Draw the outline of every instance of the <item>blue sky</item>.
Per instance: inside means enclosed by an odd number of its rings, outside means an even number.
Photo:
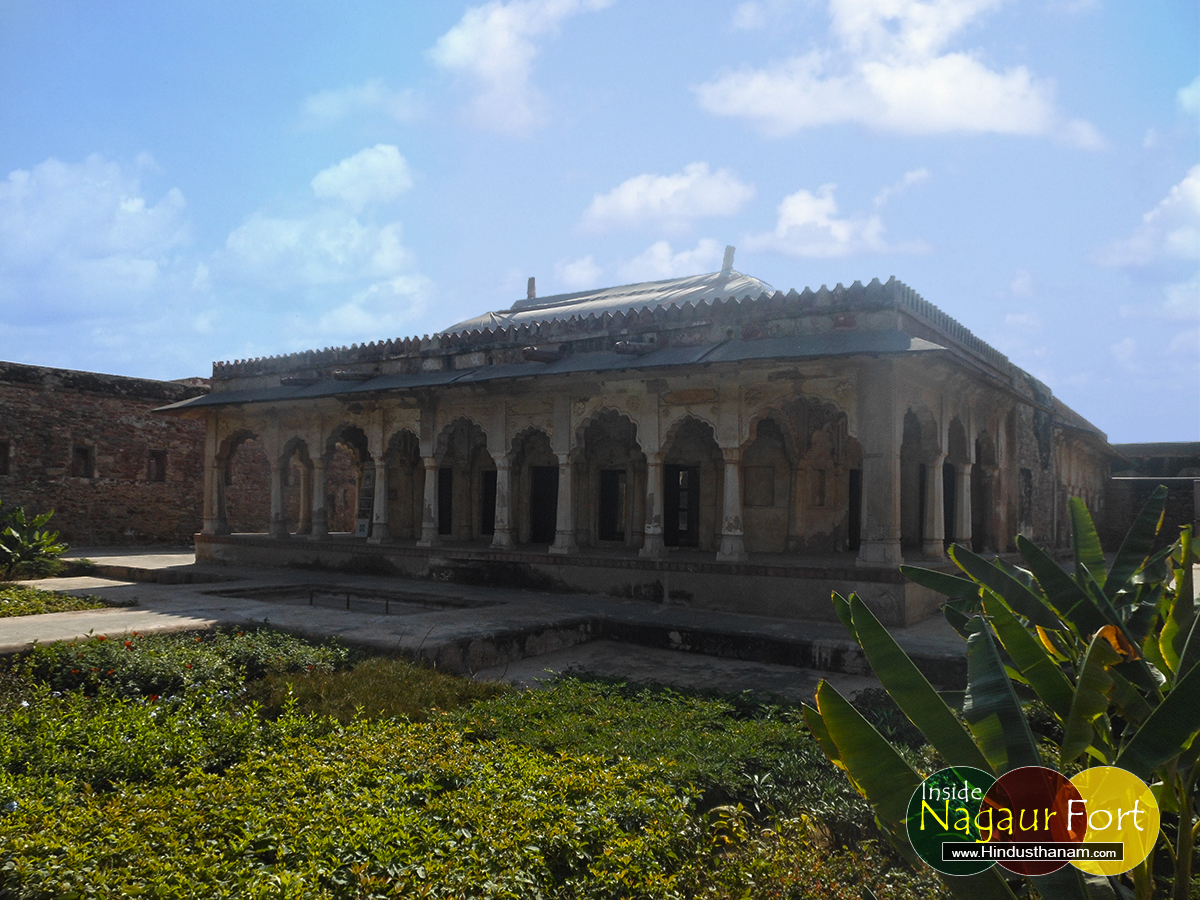
[[[1191,0],[779,0],[647,3],[630,0],[514,0],[475,5],[446,2],[5,2],[0,5],[0,359],[161,378],[209,374],[211,362],[430,332],[521,298],[531,274],[542,294],[717,270],[725,244],[738,246],[735,267],[784,289],[897,276],[1034,375],[1115,441],[1200,440],[1200,6]]]

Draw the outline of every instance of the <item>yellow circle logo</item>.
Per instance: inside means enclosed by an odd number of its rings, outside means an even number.
[[[1067,811],[1068,827],[1077,832],[1086,828],[1083,843],[1122,843],[1124,850],[1122,859],[1109,861],[1073,861],[1072,865],[1088,873],[1107,876],[1121,874],[1139,864],[1153,850],[1159,831],[1159,809],[1149,787],[1136,776],[1126,770],[1114,767],[1094,767],[1081,772],[1070,780],[1082,798],[1082,803],[1073,800]]]

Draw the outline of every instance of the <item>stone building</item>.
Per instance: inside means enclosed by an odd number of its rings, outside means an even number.
[[[1108,543],[1115,545],[1122,537],[1126,528],[1151,493],[1159,486],[1166,486],[1168,491],[1163,524],[1160,534],[1159,544],[1169,543],[1178,537],[1180,528],[1189,524],[1200,528],[1200,442],[1115,443],[1112,447],[1120,457],[1113,464],[1113,477],[1108,486]]]
[[[785,293],[731,268],[732,252],[718,273],[548,297],[527,299],[429,336],[213,365],[212,393],[175,404],[166,411],[203,420],[206,429],[204,527],[196,545],[200,559],[319,565],[575,587],[700,606],[828,618],[830,589],[857,590],[892,624],[921,619],[936,601],[895,572],[901,560],[937,562],[953,540],[986,552],[1006,551],[1018,531],[1044,543],[1062,542],[1066,497],[1082,491],[1100,515],[1111,454],[1104,435],[1055,399],[1050,390],[896,279]],[[224,474],[249,441],[262,441],[270,465],[271,523],[266,535],[235,534]],[[356,473],[355,530],[330,521],[328,481],[331,466]]]
[[[201,423],[152,415],[154,408],[207,394],[206,379],[169,382],[0,362],[0,502],[6,507],[23,506],[31,515],[55,509],[50,527],[71,543],[87,545],[170,542],[189,543],[201,523],[200,514],[204,473],[204,427]],[[264,456],[262,471],[246,482],[257,487],[268,473]],[[268,508],[269,494],[261,487],[264,508]]]

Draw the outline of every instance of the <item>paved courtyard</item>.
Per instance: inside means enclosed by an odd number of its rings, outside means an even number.
[[[72,553],[95,561],[98,575],[38,581],[41,588],[95,596],[129,606],[0,619],[0,653],[12,653],[39,642],[76,639],[91,634],[111,635],[261,624],[315,637],[338,637],[355,646],[410,656],[434,666],[484,680],[500,680],[535,688],[558,673],[585,672],[633,681],[726,691],[761,690],[794,700],[810,698],[821,677],[847,693],[877,685],[863,656],[839,623],[749,616],[586,594],[567,594],[291,569],[254,569],[196,565],[191,551],[84,548]],[[963,668],[964,643],[939,616],[892,633],[936,681],[951,682]]]

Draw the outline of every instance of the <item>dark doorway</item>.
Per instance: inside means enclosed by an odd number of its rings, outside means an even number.
[[[849,477],[848,549],[855,552],[859,550],[861,545],[862,478],[862,471],[858,469],[850,469]]]
[[[664,542],[667,546],[698,547],[699,541],[700,479],[698,466],[665,465],[664,470]]]
[[[530,468],[531,478],[530,511],[530,544],[551,544],[555,538],[557,513],[558,485],[558,466],[536,466]]]
[[[972,544],[972,549],[976,552],[982,552],[987,549],[990,543],[987,532],[988,513],[990,502],[987,479],[987,475],[981,465],[977,465],[972,468],[971,477]]]
[[[953,464],[945,463],[942,468],[943,472],[943,502],[944,544],[947,548],[953,543],[953,539],[957,532],[955,511],[956,507],[956,469]]]
[[[920,548],[925,538],[926,504],[926,498],[928,471],[926,464],[921,463],[918,470],[918,512],[916,536],[916,547]]]
[[[600,492],[598,510],[599,539],[603,541],[623,541],[625,537],[625,524],[626,472],[622,470],[602,470],[600,474]]]
[[[480,522],[480,535],[495,535],[495,511],[497,487],[497,470],[484,470],[481,474]]]
[[[452,535],[453,478],[453,467],[440,467],[438,471],[438,535]]]

